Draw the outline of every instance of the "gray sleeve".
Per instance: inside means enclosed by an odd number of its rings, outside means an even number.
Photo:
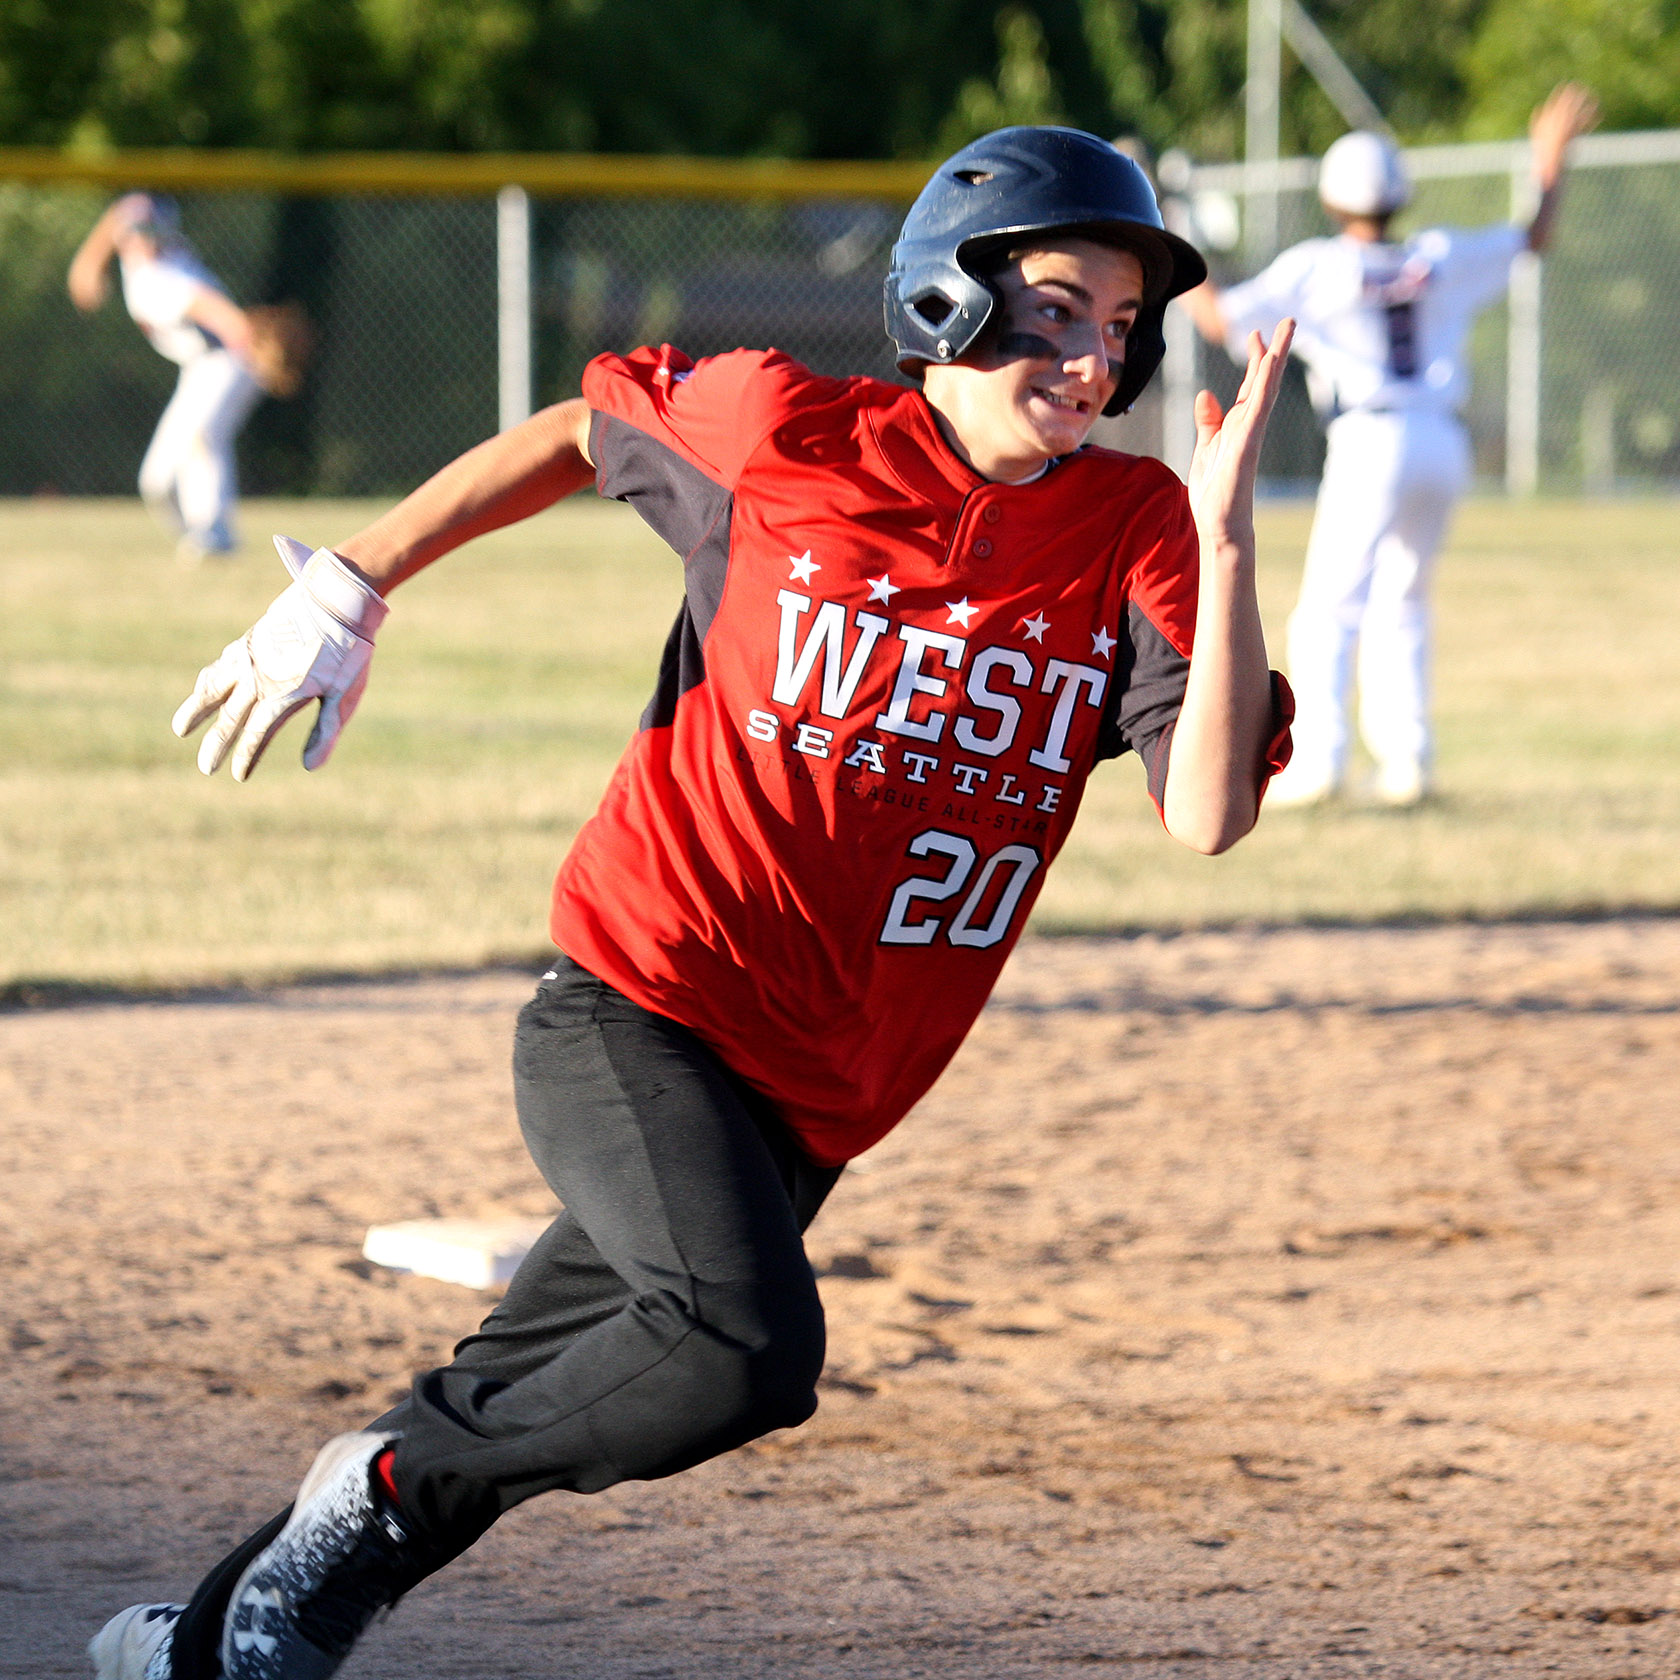
[[[1186,689],[1189,663],[1135,602],[1128,606],[1127,633],[1116,648],[1117,667],[1098,742],[1098,760],[1136,751],[1144,763],[1150,795],[1159,807],[1163,797],[1170,745]]]

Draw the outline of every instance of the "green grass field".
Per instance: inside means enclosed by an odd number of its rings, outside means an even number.
[[[197,668],[250,622],[285,581],[263,533],[279,528],[316,542],[343,538],[375,509],[355,504],[248,504],[246,555],[231,564],[184,573],[135,504],[46,502],[0,504],[0,995],[71,985],[161,985],[524,960],[541,953],[552,870],[595,799],[644,704],[680,590],[676,563],[624,508],[582,499],[452,557],[398,593],[363,706],[327,770],[307,777],[297,763],[304,730],[294,721],[250,784],[201,777],[166,725]],[[1309,813],[1277,812],[1226,858],[1200,859],[1164,837],[1131,760],[1101,771],[1036,915],[1039,930],[1192,926],[1256,920],[1476,917],[1680,907],[1680,693],[1672,656],[1680,530],[1672,503],[1468,504],[1441,565],[1437,672],[1441,797],[1419,811],[1393,814],[1350,802]],[[1311,510],[1283,503],[1262,509],[1263,602],[1276,659]]]

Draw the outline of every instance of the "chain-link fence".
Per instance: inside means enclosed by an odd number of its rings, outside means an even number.
[[[239,441],[242,486],[256,493],[386,494],[401,491],[493,431],[507,414],[499,354],[498,217],[495,197],[282,197],[241,192],[179,193],[184,233],[238,302],[300,300],[317,328],[318,346],[301,396],[261,405]],[[738,201],[628,197],[529,201],[528,403],[575,395],[583,366],[597,352],[669,340],[697,357],[745,345],[773,344],[821,371],[893,375],[890,347],[881,330],[880,282],[903,205],[871,200]],[[65,268],[107,197],[81,188],[0,185],[0,494],[126,492],[177,371],[148,347],[115,296],[95,316],[79,316],[65,294]]]
[[[498,427],[525,406],[575,393],[582,365],[595,353],[668,338],[694,355],[772,343],[822,371],[894,375],[880,314],[880,280],[904,202],[895,177],[878,193],[802,195],[794,184],[752,196],[552,193],[534,184],[512,223],[528,260],[510,288],[508,195],[475,193],[200,190],[178,192],[186,234],[239,302],[299,299],[318,326],[319,350],[301,397],[259,407],[239,442],[243,486],[258,493],[389,494],[399,492]],[[1484,479],[1572,492],[1674,484],[1680,472],[1680,133],[1592,137],[1579,144],[1553,250],[1540,277],[1521,280],[1516,304],[1491,307],[1475,327],[1469,420]],[[95,316],[79,316],[64,293],[68,260],[110,193],[86,186],[16,182],[0,185],[0,493],[126,493],[175,375],[112,301]],[[1282,243],[1326,230],[1307,160],[1291,160],[1262,178],[1238,165],[1187,170],[1179,203],[1224,280],[1252,273],[1261,253],[1243,254],[1242,221],[1255,191],[1275,192]],[[1429,148],[1408,155],[1419,189],[1405,226],[1504,220],[1527,168],[1518,147]],[[1199,381],[1229,392],[1235,375],[1221,352],[1200,346],[1178,316],[1164,376],[1127,420],[1105,424],[1105,438],[1183,464],[1188,399]],[[1311,480],[1322,458],[1322,433],[1297,379],[1275,418],[1265,469],[1274,480]],[[509,345],[525,384],[509,374]]]

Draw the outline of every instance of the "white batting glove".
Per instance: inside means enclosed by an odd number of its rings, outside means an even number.
[[[200,671],[193,693],[174,714],[171,726],[178,737],[187,737],[220,708],[220,715],[200,746],[196,764],[205,775],[213,774],[232,749],[231,773],[236,781],[245,781],[284,722],[314,699],[321,709],[303,750],[304,768],[313,771],[326,762],[364,691],[376,631],[389,612],[386,602],[329,549],[313,551],[294,539],[276,535],[274,543],[294,580],[243,638],[228,645],[216,661]]]

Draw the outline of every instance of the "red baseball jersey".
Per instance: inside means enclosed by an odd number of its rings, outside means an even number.
[[[643,724],[556,879],[551,933],[563,952],[643,1006],[688,1026],[738,1075],[765,1094],[816,1160],[837,1165],[879,1140],[935,1081],[983,1006],[1076,814],[1087,775],[1098,759],[1137,749],[1158,804],[1187,671],[1196,604],[1197,545],[1183,484],[1161,463],[1086,447],[1025,486],[985,481],[950,450],[920,392],[875,380],[820,378],[779,352],[740,351],[694,363],[669,347],[594,359],[583,377],[600,494],[629,502],[683,559],[687,589]]]

